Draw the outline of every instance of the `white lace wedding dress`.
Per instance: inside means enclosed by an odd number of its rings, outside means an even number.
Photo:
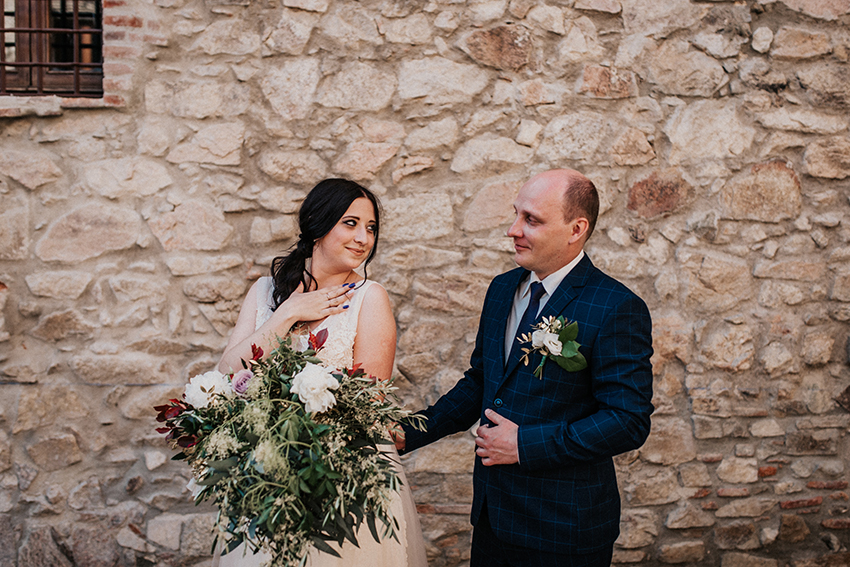
[[[423,537],[411,493],[401,466],[397,466],[397,471],[404,485],[392,502],[391,509],[399,524],[398,542],[388,537],[377,544],[364,524],[357,534],[359,548],[346,541],[341,550],[333,544],[343,558],[339,558],[312,549],[307,560],[307,567],[427,567]],[[359,312],[365,295],[370,286],[379,284],[366,280],[359,283],[350,294],[350,306],[346,311],[326,318],[313,332],[323,329],[328,329],[328,338],[318,356],[330,367],[350,367],[353,363],[353,349]],[[244,545],[223,556],[214,558],[213,565],[220,567],[258,567],[270,557],[263,553],[252,554]],[[264,277],[258,281],[256,329],[265,323],[272,315],[272,296],[273,286],[271,277]],[[398,462],[398,455],[392,447],[393,458]],[[301,348],[307,348],[305,341]]]

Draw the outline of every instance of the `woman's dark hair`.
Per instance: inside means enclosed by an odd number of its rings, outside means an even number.
[[[315,243],[332,230],[355,200],[362,197],[369,199],[373,206],[375,214],[374,237],[374,244],[365,262],[367,266],[376,253],[380,224],[380,204],[377,197],[370,191],[356,183],[345,179],[332,178],[321,181],[311,190],[303,202],[299,212],[299,223],[300,235],[297,243],[287,255],[274,258],[271,265],[271,275],[274,285],[273,297],[274,309],[284,302],[297,288],[299,283],[303,283],[303,289],[308,292],[316,281],[306,267],[306,260],[312,256]]]

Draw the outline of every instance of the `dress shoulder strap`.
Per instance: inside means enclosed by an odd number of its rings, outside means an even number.
[[[261,278],[257,281],[256,296],[257,309],[256,313],[255,330],[260,328],[273,314],[273,292],[274,288],[272,279],[269,275]]]
[[[349,308],[351,320],[353,320],[355,327],[365,297],[371,287],[376,285],[381,286],[378,283],[370,280],[364,280],[355,286]]]

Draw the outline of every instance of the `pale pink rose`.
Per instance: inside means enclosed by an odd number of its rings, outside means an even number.
[[[231,384],[231,387],[234,393],[241,397],[244,397],[247,391],[248,385],[254,374],[249,370],[243,369],[234,374]]]

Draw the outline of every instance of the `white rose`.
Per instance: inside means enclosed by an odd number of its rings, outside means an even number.
[[[190,379],[190,383],[186,385],[184,392],[184,397],[187,403],[197,408],[205,408],[211,403],[212,393],[223,394],[229,397],[233,394],[228,380],[224,375],[217,371],[213,370],[200,375],[197,375]]]
[[[543,330],[535,330],[532,334],[532,344],[533,348],[537,349],[544,345],[544,338],[547,333]]]
[[[305,408],[308,413],[317,413],[325,411],[334,405],[336,401],[330,390],[336,390],[339,386],[339,382],[325,367],[314,364],[308,363],[303,370],[295,376],[292,383],[291,392],[297,394],[306,407]]]
[[[558,335],[553,333],[547,333],[544,339],[544,345],[551,355],[559,356],[561,353],[563,346],[559,339]]]
[[[544,346],[550,354],[556,355],[560,355],[563,346],[559,339],[559,334],[547,332],[543,330],[537,330],[532,333],[532,345],[536,350]]]

